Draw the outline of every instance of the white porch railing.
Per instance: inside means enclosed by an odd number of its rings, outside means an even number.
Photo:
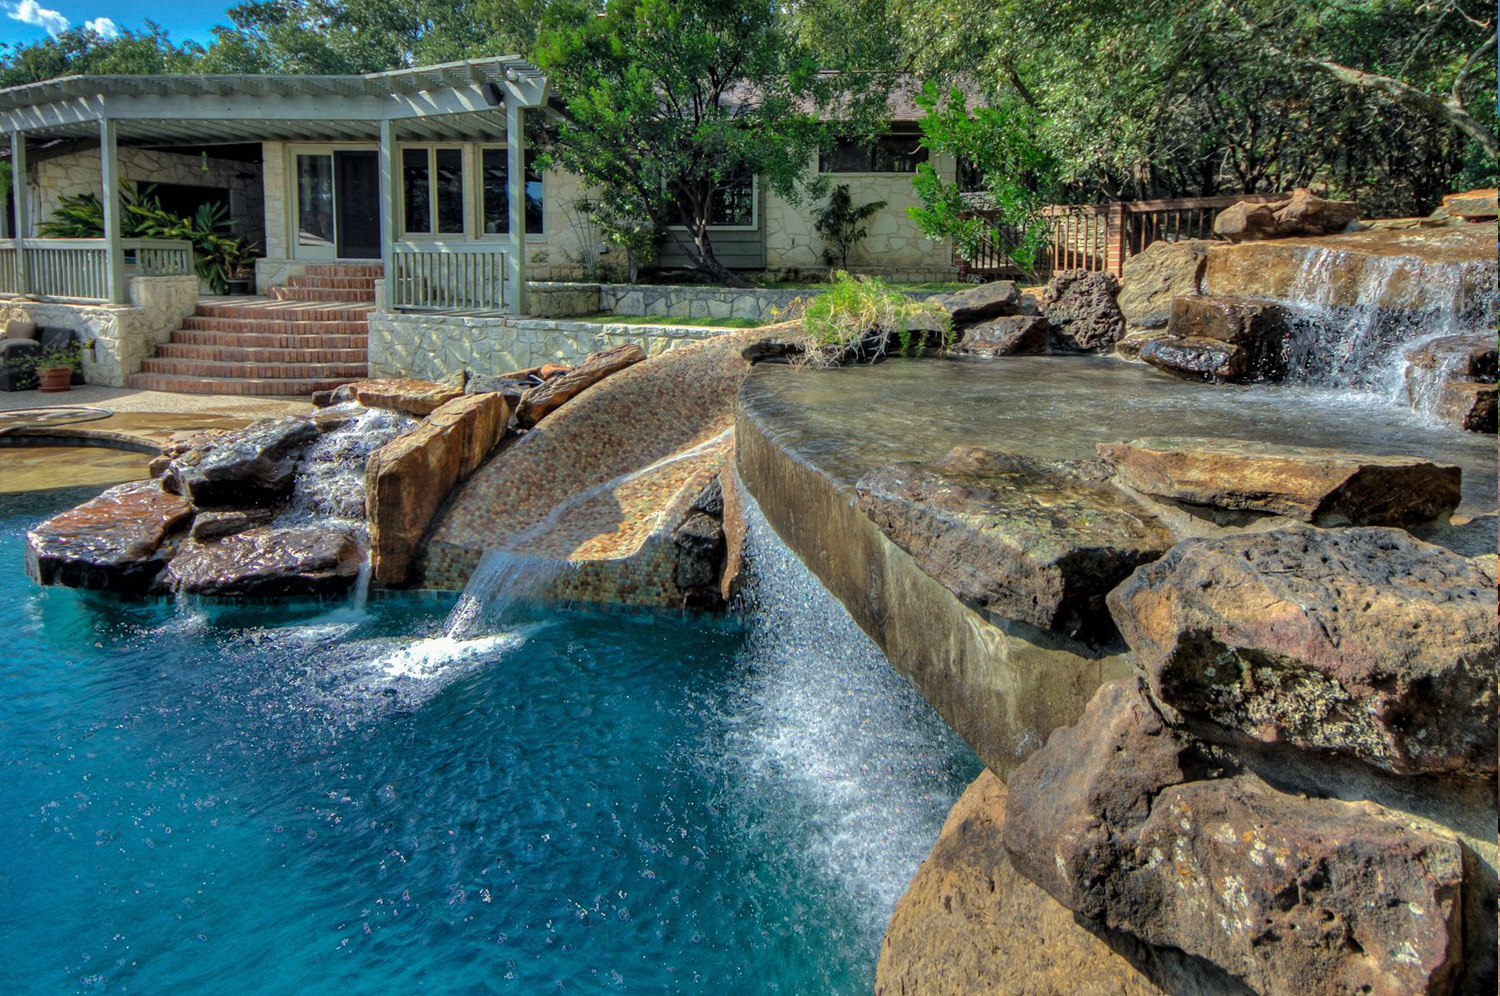
[[[109,301],[108,262],[108,245],[105,239],[24,239],[25,287],[18,273],[16,239],[0,239],[0,294],[29,294],[37,297],[85,301]],[[131,239],[121,243],[128,265],[134,262],[134,273],[149,276],[190,275],[194,274],[192,247],[188,241]]]
[[[393,245],[392,270],[387,279],[388,306],[393,309],[440,310],[504,311],[506,303],[507,254],[503,248],[468,244],[461,245],[421,242],[400,242]]]

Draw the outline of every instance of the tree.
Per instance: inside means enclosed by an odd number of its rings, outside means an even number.
[[[848,270],[848,257],[854,246],[868,235],[864,223],[888,205],[886,201],[875,201],[855,207],[847,184],[838,184],[833,189],[825,206],[819,211],[814,220],[814,228],[826,245],[823,253],[824,263],[841,270]]]
[[[704,0],[690,4],[665,0],[609,0],[601,14],[594,4],[578,0],[552,4],[537,42],[536,59],[568,106],[547,161],[576,173],[591,184],[628,192],[660,232],[679,225],[686,231],[680,242],[698,271],[726,284],[746,285],[716,258],[710,231],[715,216],[749,177],[795,203],[807,188],[808,167],[824,133],[815,111],[849,89],[850,79],[819,73],[816,59],[793,38],[782,10],[758,0]]]
[[[122,30],[116,37],[107,38],[83,27],[71,28],[41,41],[23,45],[0,44],[0,87],[18,86],[69,75],[140,75],[190,72],[204,50],[192,42],[179,46],[171,42],[167,32],[153,22],[147,21],[145,31]]]

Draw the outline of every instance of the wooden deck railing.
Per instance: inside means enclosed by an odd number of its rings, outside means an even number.
[[[25,257],[24,286],[18,265],[16,239],[2,239],[0,243],[0,294],[25,294],[41,298],[90,302],[109,300],[108,263],[108,243],[103,239],[23,239]],[[147,276],[190,275],[194,273],[192,247],[188,241],[133,239],[121,243],[127,267],[134,266],[134,273]]]
[[[1174,241],[1212,237],[1213,218],[1226,207],[1242,201],[1263,202],[1281,199],[1285,195],[1267,194],[1234,194],[1203,198],[1122,202],[1100,205],[1052,205],[1039,212],[1048,232],[1037,261],[1037,277],[1077,269],[1121,275],[1123,262],[1156,241]],[[962,277],[973,275],[1017,276],[1023,273],[998,244],[986,239],[972,259],[954,258]],[[1017,232],[1002,230],[1003,242],[1014,242]],[[994,217],[986,212],[975,212],[980,217]]]
[[[464,245],[404,241],[393,246],[392,271],[388,277],[388,305],[391,309],[504,311],[506,302],[507,254],[500,246]]]

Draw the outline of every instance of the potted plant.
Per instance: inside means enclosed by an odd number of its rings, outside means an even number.
[[[35,370],[39,381],[39,390],[45,393],[63,392],[70,390],[72,377],[75,371],[82,370],[82,345],[73,339],[66,346],[45,346],[26,358],[26,363]]]

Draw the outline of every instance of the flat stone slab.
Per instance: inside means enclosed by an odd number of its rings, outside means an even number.
[[[953,293],[934,296],[928,301],[949,314],[955,326],[960,328],[975,323],[1002,316],[1017,315],[1020,307],[1020,295],[1017,285],[1012,281],[1000,280],[979,284],[969,289]]]
[[[959,446],[942,459],[929,463],[895,463],[866,474],[857,484],[859,507],[926,572],[966,602],[1002,619],[1021,622],[1086,640],[1109,638],[1114,633],[1103,613],[1103,595],[1137,567],[1161,556],[1172,544],[1171,536],[1156,518],[1076,465],[1040,461],[1002,452]]]
[[[983,356],[1005,356],[1026,353],[1044,353],[1048,349],[1049,329],[1046,319],[1038,315],[1015,315],[991,319],[966,328],[954,348],[955,352]]]
[[[516,423],[523,428],[530,428],[557,409],[600,381],[646,359],[645,351],[636,344],[625,344],[592,354],[576,367],[529,390],[523,395],[516,409]]]
[[[1181,543],[1159,561],[1144,567],[1108,596],[1108,606],[1159,700],[1187,716],[1202,718],[1258,741],[1355,758],[1384,771],[1405,775],[1447,772],[1484,778],[1497,770],[1495,663],[1500,650],[1495,584],[1478,563],[1394,529],[1366,528],[1327,530],[1298,528]]]
[[[405,378],[360,381],[346,385],[334,392],[334,401],[353,399],[368,408],[381,408],[398,410],[419,416],[428,415],[444,404],[464,394],[464,385],[461,378],[451,378],[449,382],[441,383]]]
[[[214,542],[189,541],[159,578],[159,588],[177,593],[221,597],[288,597],[334,595],[349,591],[358,573],[363,557],[355,538],[346,531],[319,526],[278,527],[264,526],[225,537]]]
[[[1172,242],[1162,240],[1152,243],[1142,251],[1127,258],[1122,265],[1121,288],[1116,302],[1131,328],[1159,328],[1166,325],[1171,314],[1173,301],[1179,297],[1199,294],[1209,240],[1187,240]]]
[[[193,514],[193,507],[184,497],[164,491],[157,480],[148,480],[119,485],[78,506],[48,519],[27,533],[26,567],[29,575],[40,584],[135,593],[147,592],[171,554],[162,546],[175,529]]]
[[[1240,439],[1162,436],[1098,445],[1098,453],[1115,468],[1117,481],[1144,494],[1200,505],[1268,513],[1326,525],[1340,524],[1402,526],[1426,523],[1452,512],[1460,504],[1462,472],[1457,466],[1442,465],[1413,457],[1370,455],[1325,448],[1283,445]]]

